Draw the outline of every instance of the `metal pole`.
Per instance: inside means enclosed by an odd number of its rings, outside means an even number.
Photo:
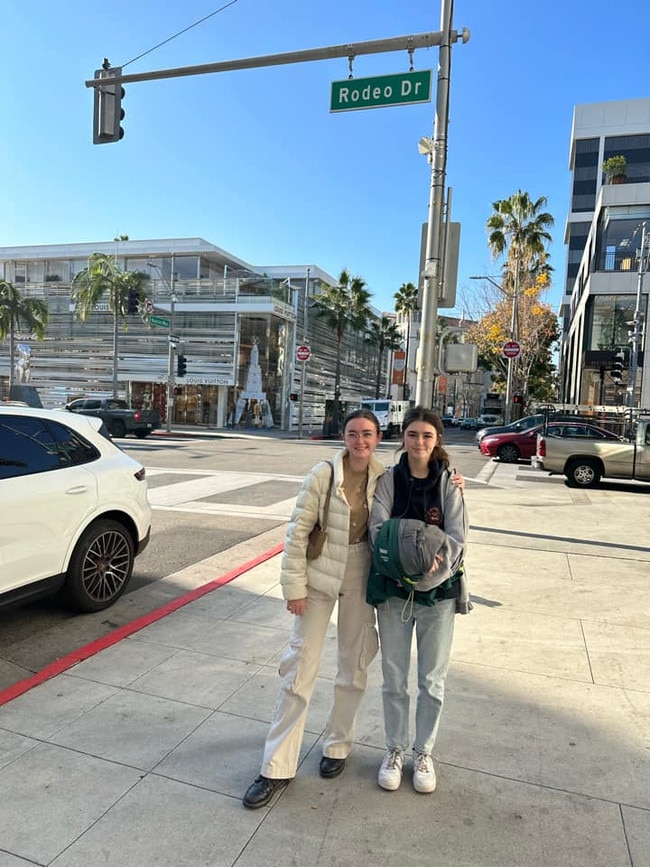
[[[449,81],[450,77],[453,5],[453,0],[441,0],[441,38],[440,42],[436,107],[432,153],[430,154],[431,174],[425,260],[420,341],[415,400],[418,405],[432,407],[435,363],[438,298],[443,277],[441,269],[441,249],[447,153],[447,136],[449,101]]]
[[[175,254],[171,253],[170,295],[170,323],[168,339],[169,343],[168,350],[167,402],[166,423],[166,431],[171,432],[172,417],[174,406],[174,393],[175,381],[174,358],[174,348],[175,344],[172,338],[175,334]]]
[[[509,424],[511,417],[511,411],[513,392],[513,379],[515,358],[509,356],[508,360],[505,403],[504,412],[504,424]],[[517,259],[514,280],[514,287],[512,299],[512,309],[510,331],[510,341],[516,341],[518,330],[517,325],[518,313],[517,309],[518,303],[519,271],[519,263]]]
[[[632,323],[633,329],[631,333],[631,348],[629,381],[627,397],[627,403],[628,407],[634,407],[636,402],[635,397],[636,383],[638,368],[638,358],[643,334],[641,306],[644,276],[647,269],[646,241],[650,239],[646,234],[646,221],[642,225],[642,231],[638,273],[636,299],[634,317]]]
[[[298,435],[301,439],[303,435],[304,403],[304,392],[306,369],[307,362],[302,362],[299,401],[299,408]],[[302,339],[305,346],[307,344],[308,308],[309,287],[310,277],[310,268],[307,268],[306,274],[304,298]]]

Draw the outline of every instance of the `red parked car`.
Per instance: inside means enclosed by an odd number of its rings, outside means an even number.
[[[536,453],[537,436],[544,428],[540,425],[522,432],[489,434],[480,441],[480,450],[484,455],[499,459],[503,462],[514,463],[521,459],[529,459]],[[550,436],[580,438],[619,439],[617,435],[605,429],[581,422],[548,423],[545,435]]]

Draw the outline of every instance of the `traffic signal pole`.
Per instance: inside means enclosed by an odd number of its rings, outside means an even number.
[[[422,311],[419,348],[417,353],[415,403],[428,408],[432,408],[434,384],[437,372],[436,357],[438,299],[441,293],[443,277],[442,270],[443,224],[447,153],[447,136],[449,105],[449,92],[451,57],[451,43],[457,41],[457,33],[451,29],[453,14],[453,0],[441,0],[441,24],[437,92],[432,151],[430,157],[431,171],[429,204],[423,278]]]
[[[444,33],[440,32],[429,32],[421,34],[400,36],[387,39],[345,44],[312,49],[224,61],[207,64],[122,75],[121,68],[96,70],[97,78],[84,81],[87,88],[103,87],[108,84],[128,83],[215,73],[340,58],[352,59],[358,56],[399,51],[412,52],[421,48],[428,48],[441,45]],[[454,43],[461,37],[463,42],[468,42],[470,32],[464,28],[460,35],[455,31],[450,31],[448,37]],[[443,5],[453,5],[453,0],[443,0]]]

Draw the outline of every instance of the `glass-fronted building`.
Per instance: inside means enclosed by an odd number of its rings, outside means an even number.
[[[566,403],[650,406],[650,373],[645,357],[645,340],[639,340],[635,359],[629,336],[636,309],[640,311],[643,324],[647,322],[649,283],[639,273],[645,261],[641,256],[641,241],[644,229],[650,237],[650,98],[580,105],[575,107],[570,152],[572,188],[565,238],[568,249],[564,294],[561,311],[562,333],[560,370],[561,378],[561,399]],[[623,156],[626,163],[625,174],[607,179],[602,169],[604,161],[614,156]],[[621,380],[611,376],[614,354],[621,350],[625,359],[625,369]],[[635,360],[637,371],[631,396],[630,368]]]
[[[51,313],[44,342],[34,340],[30,334],[17,334],[14,343],[14,379],[35,385],[45,406],[60,406],[79,396],[112,393],[115,356],[119,394],[134,407],[158,409],[164,424],[167,420],[167,387],[171,369],[174,384],[170,423],[216,427],[275,427],[294,431],[301,416],[305,433],[321,431],[332,403],[337,350],[336,336],[316,311],[312,302],[324,286],[337,284],[334,278],[315,265],[253,266],[201,238],[188,238],[0,248],[0,278],[12,282],[24,296],[45,300]],[[105,298],[84,322],[78,320],[71,295],[71,283],[95,252],[114,257],[119,269],[147,273],[144,305],[117,328]],[[378,362],[378,351],[364,339],[364,333],[345,333],[342,356],[341,399],[344,410],[358,405],[373,391]],[[0,398],[8,398],[9,338],[0,342]],[[296,348],[306,344],[312,351],[308,362],[297,361]],[[186,357],[186,374],[177,376],[177,355]]]

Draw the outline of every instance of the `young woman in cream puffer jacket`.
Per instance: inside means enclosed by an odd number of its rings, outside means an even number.
[[[318,590],[333,599],[337,599],[345,571],[348,558],[350,510],[343,488],[343,458],[347,451],[336,454],[329,462],[322,462],[314,466],[308,474],[298,495],[287,533],[281,567],[281,584],[285,600],[306,598],[308,587]],[[327,525],[327,536],[321,556],[314,560],[306,560],[305,552],[309,535],[317,520],[323,522],[322,508],[332,476],[330,465],[334,466],[334,478]],[[386,469],[376,457],[372,456],[368,468],[366,499],[370,510],[377,482]]]
[[[379,650],[374,608],[366,602],[366,586],[371,559],[367,527],[375,486],[386,469],[373,455],[382,435],[376,416],[367,410],[358,410],[349,414],[344,423],[344,448],[328,462],[320,462],[308,473],[299,492],[288,528],[281,568],[281,584],[288,611],[296,615],[288,647],[283,654],[279,667],[281,682],[273,719],[265,744],[261,773],[249,787],[243,799],[244,806],[254,809],[268,804],[276,790],[286,785],[296,774],[308,708],[317,677],[323,648],[334,607],[338,601],[337,630],[337,669],[332,707],[324,732],[320,775],[325,778],[333,778],[342,772],[352,744],[357,713],[367,683],[367,668]],[[331,479],[332,485],[326,540],[320,556],[312,561],[306,558],[308,538],[316,522],[323,522],[323,509]]]

